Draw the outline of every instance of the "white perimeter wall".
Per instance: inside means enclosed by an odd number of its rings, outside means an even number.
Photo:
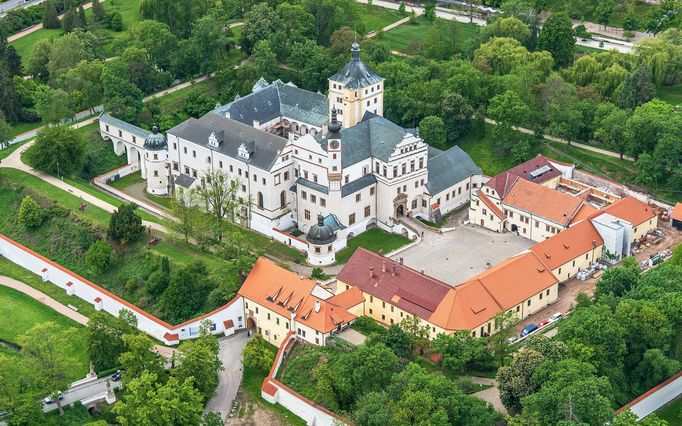
[[[123,309],[130,310],[136,317],[138,321],[138,329],[167,344],[177,344],[181,340],[197,337],[201,321],[208,320],[216,326],[212,331],[216,334],[225,332],[224,321],[232,320],[235,329],[246,328],[243,319],[243,302],[241,297],[237,297],[222,307],[208,314],[199,317],[177,326],[172,326],[149,314],[104,289],[25,247],[0,234],[0,255],[20,266],[63,289],[70,295],[74,295],[92,304],[98,310],[103,310],[115,316]],[[234,330],[227,330],[229,335]]]

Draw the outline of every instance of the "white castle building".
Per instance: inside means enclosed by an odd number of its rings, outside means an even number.
[[[103,113],[99,119],[101,136],[112,141],[116,154],[127,153],[128,163],[137,166],[146,182],[148,192],[158,195],[169,195],[179,189],[191,190],[205,184],[206,173],[218,169],[239,183],[241,199],[249,201],[241,208],[240,217],[243,225],[280,240],[283,234],[295,228],[306,234],[305,239],[292,237],[301,249],[301,242],[307,250],[309,263],[323,265],[335,262],[335,253],[346,246],[346,240],[374,226],[398,232],[397,220],[406,215],[432,220],[470,201],[472,191],[481,186],[481,169],[456,145],[445,152],[429,146],[419,138],[418,129],[405,129],[383,118],[384,80],[362,62],[358,44],[353,43],[351,61],[329,80],[328,96],[301,89],[291,83],[258,81],[250,94],[218,108],[198,119],[192,118],[167,131],[166,138],[155,129],[150,133]]]

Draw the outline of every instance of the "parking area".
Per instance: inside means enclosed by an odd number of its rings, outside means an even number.
[[[498,233],[471,225],[464,225],[457,221],[454,230],[442,234],[426,231],[421,243],[396,255],[394,261],[402,257],[405,265],[417,270],[423,270],[425,274],[429,275],[451,285],[455,286],[516,254],[532,246],[534,242],[509,232],[505,233]]]

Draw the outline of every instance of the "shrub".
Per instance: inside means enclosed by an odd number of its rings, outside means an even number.
[[[274,353],[268,348],[269,343],[266,342],[260,334],[255,334],[247,343],[243,351],[243,362],[245,366],[257,369],[263,371],[268,371],[271,367],[274,361]]]
[[[118,32],[123,31],[123,20],[121,14],[117,12],[112,13],[107,15],[106,22],[106,26],[107,28]]]
[[[139,239],[144,229],[142,225],[142,219],[135,212],[137,206],[127,203],[122,205],[112,214],[108,230],[108,234],[109,238],[119,241],[123,244],[136,241]]]
[[[91,244],[86,253],[85,258],[86,264],[92,269],[94,273],[101,273],[107,270],[114,260],[115,252],[112,246],[104,240],[98,240]]]
[[[370,317],[362,317],[358,318],[352,323],[352,328],[362,333],[362,334],[369,335],[375,333],[381,335],[386,334],[387,330]]]
[[[45,211],[31,196],[27,196],[22,199],[19,211],[18,221],[20,226],[25,229],[34,229],[39,227],[44,221],[46,217]]]
[[[584,25],[579,25],[574,28],[574,29],[576,37],[588,39],[592,37],[591,33],[589,33]]]

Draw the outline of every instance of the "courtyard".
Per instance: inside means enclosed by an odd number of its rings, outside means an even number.
[[[495,265],[531,247],[535,243],[510,232],[504,233],[498,233],[470,225],[462,225],[462,219],[468,214],[466,209],[449,219],[446,227],[455,226],[454,230],[440,234],[423,227],[424,235],[422,242],[394,256],[395,261],[402,257],[404,264],[453,286],[457,285]]]

